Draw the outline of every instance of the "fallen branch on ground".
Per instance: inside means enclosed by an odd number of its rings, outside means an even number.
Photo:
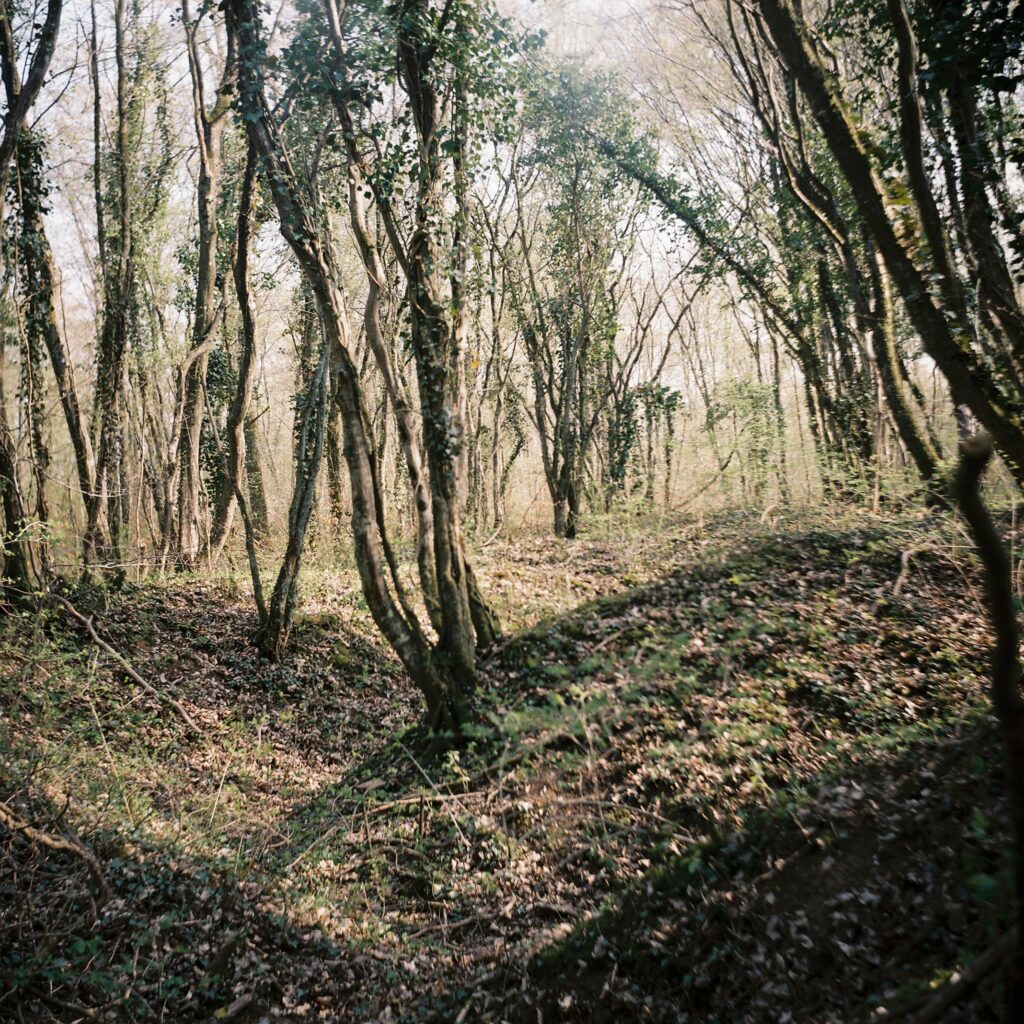
[[[55,851],[70,853],[83,861],[86,865],[94,881],[101,900],[100,906],[111,898],[111,893],[98,860],[90,850],[79,842],[62,835],[56,835],[34,827],[17,816],[6,803],[0,802],[0,822],[13,833],[20,833],[33,842]]]
[[[989,974],[1002,964],[1015,947],[1016,933],[1012,930],[1002,936],[972,961],[964,971],[954,973],[950,980],[928,996],[916,999],[905,1008],[892,1011],[880,1009],[873,1016],[872,1021],[890,1022],[909,1017],[912,1011],[923,1004],[923,1008],[910,1019],[910,1024],[930,1024],[942,1020],[948,1010],[958,1002],[970,995]]]
[[[105,653],[116,661],[131,679],[153,697],[167,704],[173,708],[193,733],[201,736],[203,731],[180,703],[168,695],[162,693],[140,675],[120,653],[98,635],[91,618],[83,615],[65,598],[58,594],[53,594],[56,599],[76,621],[85,627],[94,643]]]
[[[953,976],[913,1019],[912,1024],[931,1024],[942,1019],[949,1008],[972,992],[984,978],[1006,960],[1016,946],[1016,933],[1012,929],[1004,935],[975,959],[967,969]]]

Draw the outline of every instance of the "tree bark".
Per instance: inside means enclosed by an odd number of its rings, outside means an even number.
[[[86,547],[96,551],[103,562],[115,565],[121,560],[119,537],[123,513],[123,483],[122,476],[124,453],[123,392],[125,381],[125,355],[128,341],[135,268],[132,238],[132,191],[129,169],[131,159],[128,135],[128,91],[126,59],[126,40],[127,24],[126,0],[117,0],[115,7],[116,121],[114,160],[116,170],[114,191],[118,225],[117,234],[104,239],[108,257],[116,256],[116,266],[103,265],[104,290],[103,319],[97,362],[97,375],[94,399],[94,423],[98,424],[95,488],[96,498],[95,515],[87,525]]]
[[[1007,784],[1016,843],[1013,864],[1016,893],[1016,938],[1008,979],[1008,1021],[1024,1020],[1024,699],[1021,695],[1020,685],[1024,677],[1020,660],[1020,638],[1010,556],[980,495],[980,480],[992,453],[991,438],[980,433],[963,441],[960,446],[961,458],[956,480],[956,493],[959,509],[971,530],[985,573],[987,604],[996,640],[992,655],[991,697],[1003,736],[1006,760]]]
[[[232,43],[229,38],[224,70],[212,107],[207,109],[204,75],[196,37],[199,22],[192,20],[188,0],[182,0],[182,12],[191,82],[199,164],[197,193],[198,257],[193,322],[193,352],[206,343],[214,318],[214,308],[217,285],[218,203],[221,173],[221,150],[223,133],[235,87],[236,70]],[[200,505],[200,442],[204,411],[204,395],[208,353],[203,352],[192,363],[185,380],[185,399],[177,451],[180,468],[178,477],[177,558],[180,567],[193,568],[201,550]],[[233,486],[224,490],[233,497]]]
[[[797,81],[830,148],[851,189],[858,208],[927,351],[944,373],[956,401],[967,404],[995,441],[1018,483],[1024,485],[1024,447],[1019,398],[1000,387],[979,352],[974,324],[955,307],[945,308],[932,296],[923,269],[916,264],[886,210],[885,189],[860,136],[849,115],[841,89],[833,74],[827,70],[809,37],[806,25],[790,0],[757,0],[757,6],[785,66]]]
[[[35,49],[28,61],[24,78],[19,65],[19,58],[24,57],[17,50],[12,19],[13,0],[0,0],[0,72],[7,100],[0,138],[0,224],[3,223],[10,168],[15,155],[20,135],[45,80],[57,43],[63,7],[63,0],[48,0],[45,19],[39,29],[39,34]]]
[[[360,388],[359,373],[350,355],[348,322],[329,259],[318,230],[307,211],[266,100],[260,68],[263,48],[259,35],[259,13],[253,0],[229,0],[226,10],[230,29],[237,37],[243,111],[249,139],[263,161],[267,183],[279,215],[281,230],[315,296],[324,326],[337,385],[334,397],[342,417],[345,457],[349,473],[355,555],[366,600],[374,620],[425,697],[428,727],[434,730],[458,730],[461,717],[459,695],[451,685],[451,678],[440,668],[405,595],[385,532],[375,455],[369,440],[368,417]]]
[[[52,254],[45,228],[46,187],[43,175],[43,141],[35,135],[27,133],[22,136],[18,149],[19,200],[21,219],[21,235],[18,248],[23,274],[21,281],[25,304],[25,330],[41,341],[49,356],[65,421],[73,448],[79,485],[86,511],[87,521],[96,518],[94,483],[94,453],[82,412],[71,358],[57,324]],[[84,551],[86,563],[93,553]]]
[[[247,455],[245,425],[251,400],[256,370],[256,321],[249,280],[249,261],[253,220],[253,196],[257,166],[256,150],[249,144],[238,209],[233,272],[236,294],[241,317],[240,336],[241,344],[236,391],[228,412],[225,430],[226,451],[225,460],[225,480],[215,513],[211,539],[212,558],[215,563],[219,558],[231,529],[236,492],[243,482]]]

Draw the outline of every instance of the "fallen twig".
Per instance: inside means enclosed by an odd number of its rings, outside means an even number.
[[[984,951],[962,972],[955,973],[949,981],[935,992],[920,1011],[911,1020],[910,1024],[931,1024],[942,1019],[950,1007],[972,993],[984,978],[997,968],[1014,949],[1016,940],[1016,930],[1010,930]],[[895,1011],[880,1009],[872,1017],[872,1021],[895,1021],[905,1017],[920,1004],[916,1001],[909,1006]]]
[[[232,1020],[238,1017],[247,1010],[255,1002],[255,997],[250,993],[240,996],[227,1006],[219,1010],[214,1013],[214,1019],[218,1021],[227,1021]]]
[[[62,835],[56,835],[36,828],[18,817],[7,804],[0,802],[0,822],[12,832],[19,832],[31,841],[55,851],[67,852],[81,859],[86,865],[95,883],[101,899],[101,905],[110,899],[111,893],[98,859],[89,849],[79,842]]]
[[[438,795],[443,795],[438,787],[404,744],[400,740],[396,741],[426,781]],[[447,804],[442,804],[451,819],[454,827],[467,849],[470,844],[455,815]],[[461,805],[463,810],[468,813],[468,809],[455,795],[451,794]]]
[[[416,931],[403,936],[404,940],[409,941],[437,931],[450,932],[474,924],[478,924],[496,919],[497,913],[482,913],[466,917],[453,922],[439,922],[423,927]]]
[[[93,642],[105,653],[116,661],[133,681],[158,700],[170,705],[178,714],[193,733],[202,735],[203,731],[180,703],[172,697],[162,693],[140,675],[120,653],[98,635],[91,618],[83,615],[65,598],[58,594],[53,594],[56,599],[76,621],[85,626]]]

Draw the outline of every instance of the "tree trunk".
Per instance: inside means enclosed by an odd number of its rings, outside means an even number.
[[[182,19],[184,24],[193,96],[193,105],[199,157],[199,169],[197,193],[198,253],[196,289],[193,322],[193,354],[208,345],[214,318],[214,303],[217,286],[218,200],[220,183],[222,135],[234,90],[235,65],[230,40],[226,57],[225,71],[212,109],[207,111],[203,71],[196,39],[198,21],[192,21],[187,0],[182,0]],[[185,381],[185,399],[177,451],[180,468],[178,479],[178,515],[177,556],[179,565],[185,569],[194,567],[201,549],[200,506],[201,477],[200,462],[205,386],[208,352],[204,352],[193,359]]]
[[[42,140],[33,134],[24,134],[18,148],[19,197],[21,212],[21,237],[18,249],[23,271],[22,288],[26,305],[25,325],[26,333],[40,339],[48,354],[55,378],[62,409],[74,452],[79,487],[86,509],[87,520],[95,519],[94,458],[91,441],[82,415],[72,363],[58,326],[55,309],[53,260],[44,222],[45,204],[45,184],[42,171],[44,153]],[[85,551],[85,561],[89,562],[92,552]]]
[[[0,360],[0,487],[4,516],[4,529],[0,536],[0,551],[3,557],[3,579],[0,586],[14,597],[20,599],[26,596],[32,591],[34,584],[32,549],[23,496],[17,470],[18,456],[14,438],[8,421],[2,383],[3,360]]]
[[[417,526],[417,565],[426,608],[431,622],[438,631],[443,627],[435,567],[433,562],[434,540],[433,511],[419,432],[407,388],[396,371],[386,345],[380,319],[381,294],[386,280],[384,263],[368,223],[364,195],[366,184],[362,173],[353,120],[340,90],[335,90],[333,95],[335,109],[342,124],[349,160],[349,210],[351,224],[367,276],[367,294],[363,320],[366,337],[395,413],[399,436],[412,493]],[[324,0],[339,74],[343,77],[346,64],[346,47],[342,36],[338,10],[334,0]],[[408,256],[402,247],[397,227],[390,218],[390,206],[378,199],[378,206],[398,261],[408,275]]]
[[[257,540],[265,539],[269,533],[269,516],[258,436],[255,427],[255,420],[246,417],[244,430],[245,476],[247,485],[248,501],[254,533]]]
[[[441,185],[445,176],[438,135],[442,108],[433,79],[436,48],[424,35],[431,20],[424,0],[414,0],[398,23],[398,54],[400,78],[408,95],[419,146],[415,224],[409,247],[407,272],[410,313],[411,345],[415,356],[422,409],[433,516],[435,567],[441,610],[439,647],[464,695],[476,686],[475,650],[476,638],[462,528],[459,462],[464,441],[459,384],[459,339],[457,330],[461,309],[450,317],[447,311],[460,295],[445,295],[442,273],[447,262],[435,236],[445,216]],[[478,638],[486,645],[494,637],[486,634]]]
[[[850,186],[858,208],[927,352],[941,369],[957,402],[967,404],[996,442],[1019,485],[1024,483],[1024,433],[1021,428],[1018,398],[1000,386],[978,352],[976,331],[970,318],[963,315],[957,302],[940,306],[929,290],[926,272],[914,262],[907,243],[901,240],[886,208],[886,192],[846,108],[845,101],[834,75],[826,69],[808,36],[806,24],[790,0],[757,0],[757,5],[785,66],[797,81],[837,163]],[[952,287],[952,276],[940,275]]]
[[[871,267],[874,295],[874,328],[871,335],[872,350],[884,395],[897,432],[925,484],[931,483],[936,477],[941,456],[917,421],[900,372],[897,368],[902,360],[896,346],[889,289],[883,268],[875,264]]]
[[[267,612],[267,617],[260,630],[259,645],[262,652],[273,661],[281,660],[288,639],[298,594],[298,578],[310,520],[314,509],[318,478],[324,450],[329,380],[329,348],[322,343],[320,357],[305,395],[297,444],[296,479],[289,514],[289,526],[286,550]]]
[[[982,434],[961,441],[961,459],[956,478],[956,494],[959,508],[974,538],[985,573],[987,605],[995,636],[991,668],[991,699],[1003,734],[1007,784],[1015,842],[1012,865],[1016,892],[1016,937],[1007,980],[1007,1021],[1024,1020],[1024,701],[1019,690],[1024,674],[1020,660],[1020,636],[1010,556],[981,497],[981,477],[991,456],[991,439]]]
[[[359,375],[348,348],[348,321],[322,239],[307,211],[265,97],[260,69],[264,49],[258,33],[259,15],[253,0],[228,0],[229,29],[237,35],[240,64],[241,91],[247,133],[265,166],[267,182],[278,212],[281,229],[317,299],[337,382],[335,397],[342,418],[345,457],[349,472],[355,556],[366,600],[374,620],[425,697],[428,726],[433,730],[458,730],[461,717],[459,696],[446,667],[440,668],[404,593],[385,531],[375,457],[369,438],[368,418],[360,388]]]
[[[226,429],[225,482],[220,494],[214,520],[211,539],[212,558],[215,563],[219,558],[231,528],[237,490],[243,482],[247,455],[245,425],[252,394],[256,370],[256,323],[249,282],[249,260],[253,219],[253,194],[258,158],[251,144],[248,149],[238,210],[233,273],[241,319],[240,336],[241,344],[236,391],[227,415]]]
[[[96,550],[102,561],[115,564],[121,560],[119,537],[123,513],[123,464],[124,430],[122,401],[125,372],[124,360],[128,341],[135,273],[132,239],[132,191],[129,172],[128,108],[126,54],[126,0],[117,0],[115,7],[116,119],[117,123],[114,159],[116,170],[114,191],[118,216],[118,233],[104,240],[108,261],[103,267],[104,283],[103,321],[97,363],[94,422],[99,424],[95,479],[96,513],[88,524],[86,546]],[[116,255],[116,266],[110,267],[108,262]]]

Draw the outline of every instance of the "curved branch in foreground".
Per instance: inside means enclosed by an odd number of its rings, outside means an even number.
[[[992,659],[991,697],[1003,736],[1006,756],[1007,785],[1016,840],[1014,865],[1017,899],[1017,939],[1007,979],[1009,1020],[1024,1021],[1024,944],[1019,940],[1024,934],[1024,844],[1024,704],[1019,687],[1022,677],[1019,649],[1019,632],[1013,588],[1011,559],[980,493],[981,478],[993,452],[993,442],[987,433],[981,433],[960,442],[961,457],[955,480],[955,493],[960,512],[969,527],[984,569],[988,608],[995,637]]]
[[[77,857],[85,863],[95,884],[101,901],[100,906],[110,900],[112,894],[97,857],[82,843],[62,835],[56,835],[39,829],[20,819],[6,803],[0,801],[0,823],[13,833],[22,833],[29,841],[56,851],[69,853]]]

